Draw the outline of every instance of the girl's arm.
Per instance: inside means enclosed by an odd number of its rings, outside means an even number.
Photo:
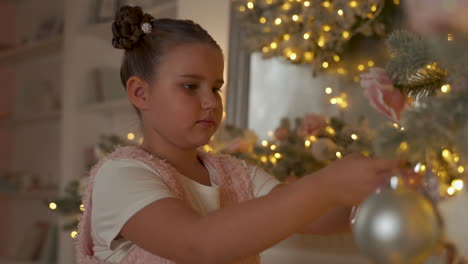
[[[347,203],[355,204],[369,194],[381,180],[377,175],[379,170],[387,170],[396,166],[395,162],[383,161],[373,161],[352,156],[341,160],[335,165],[325,169],[310,177],[306,177],[266,196],[218,210],[202,217],[196,213],[184,202],[177,199],[168,198],[157,201],[142,209],[129,219],[122,229],[121,235],[148,251],[159,256],[173,260],[179,263],[229,263],[258,253],[274,245],[292,234],[304,229],[307,225],[335,206]]]
[[[352,210],[350,206],[340,206],[342,207],[337,207],[330,210],[309,224],[302,230],[298,233],[304,234],[313,235],[328,235],[335,234],[346,233],[351,231],[350,224],[350,215]],[[278,190],[288,185],[285,184],[280,184],[273,188],[272,193],[278,191]],[[313,175],[310,176],[313,177]]]

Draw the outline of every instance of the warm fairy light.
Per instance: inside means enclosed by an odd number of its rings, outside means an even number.
[[[262,156],[260,160],[262,161],[260,162],[266,163],[268,160],[266,156]]]
[[[453,155],[453,158],[454,162],[458,163],[460,161],[460,157],[457,155]]]
[[[420,167],[420,170],[421,172],[425,172],[427,168],[426,169],[426,165],[422,164]]]
[[[407,142],[403,141],[405,142],[403,142],[399,145],[399,149],[402,151],[404,151],[408,150],[409,146]]]
[[[346,74],[346,70],[343,68],[341,67],[337,69],[337,72],[340,74]]]
[[[449,187],[447,190],[447,192],[450,196],[454,194],[455,192],[455,188],[453,187]]]
[[[451,153],[450,150],[446,149],[445,148],[442,152],[443,159],[444,158],[449,159],[451,157]]]
[[[325,43],[326,42],[322,39],[319,39],[318,43],[316,44],[320,47],[324,47]]]
[[[141,144],[139,145],[143,144],[144,140],[143,136],[142,138],[141,136],[138,140],[138,144]]]
[[[342,9],[339,9],[337,12],[339,16],[343,16],[344,12]]]
[[[310,1],[305,1],[304,4],[305,7],[309,7],[310,5]]]
[[[273,0],[266,0],[266,2],[268,5],[272,4]]]
[[[327,8],[331,6],[331,5],[329,1],[325,1],[321,4],[326,8]]]
[[[448,41],[453,41],[453,34],[452,33],[448,33],[447,38]]]
[[[292,20],[297,22],[299,20],[299,16],[297,15],[293,15],[292,18]]]
[[[282,9],[286,11],[290,10],[291,8],[291,4],[287,2],[286,3],[282,5]]]
[[[426,167],[425,165],[421,163],[417,163],[415,167],[414,168],[414,172],[417,173],[425,172],[426,171]]]
[[[322,63],[322,67],[326,69],[327,68],[329,67],[329,63],[325,61],[325,62]]]
[[[290,57],[291,60],[296,60],[297,56],[297,54],[293,52],[294,53],[291,53],[289,57]]]
[[[271,138],[273,138],[274,134],[274,132],[270,130],[270,131],[267,132],[267,135]]]
[[[349,6],[353,8],[357,7],[358,4],[357,1],[354,0],[349,2]]]
[[[213,150],[209,145],[205,145],[204,147],[203,145],[203,150],[206,152],[212,152]]]
[[[277,18],[276,17],[275,22],[276,25],[280,25],[282,22],[281,18]]]
[[[400,0],[393,0],[393,2],[395,5],[399,5],[400,4]]]
[[[277,146],[273,144],[273,145],[270,146],[270,149],[273,151],[277,149]]]
[[[394,123],[392,124],[394,128],[398,129],[399,127],[400,126],[396,123]]]
[[[368,61],[368,66],[371,67],[373,67],[375,64],[375,62],[371,60]]]
[[[281,159],[282,157],[283,156],[279,153],[275,153],[274,156],[276,159]]]
[[[287,41],[288,40],[290,39],[290,35],[288,34],[284,34],[283,37],[283,39]]]
[[[244,12],[246,10],[245,7],[246,6],[240,6],[239,9],[240,12]]]
[[[322,27],[323,31],[328,32],[331,30],[331,26],[329,25],[325,25]]]
[[[357,82],[361,81],[360,80],[359,76],[354,76],[353,79],[353,81],[357,83]]]
[[[304,39],[306,40],[310,38],[310,34],[308,33],[304,33],[303,36]]]
[[[331,98],[330,101],[330,103],[334,105],[338,103],[338,98]]]
[[[336,157],[340,159],[342,158],[342,153],[340,152],[336,152]]]
[[[333,58],[335,62],[339,62],[341,58],[340,57],[339,55],[334,55]]]
[[[377,10],[377,5],[373,4],[371,7],[371,11],[374,12],[378,11]]]
[[[332,94],[333,90],[331,87],[327,87],[326,89],[325,87],[325,93],[328,94]]]
[[[85,210],[84,204],[81,204],[80,207],[80,211],[84,212]]]
[[[325,128],[327,132],[331,135],[335,135],[336,134],[335,130],[331,127],[327,127]]]
[[[450,84],[444,84],[446,85],[442,85],[441,90],[443,93],[447,93],[451,91],[451,88]]]
[[[311,141],[310,140],[306,140],[304,144],[306,148],[307,147],[310,147],[311,145]]]
[[[460,179],[457,179],[452,181],[451,185],[455,190],[460,191],[462,190],[464,186],[464,182]]]
[[[277,43],[276,42],[272,42],[270,45],[270,46],[272,49],[276,49],[277,47]]]
[[[49,203],[49,208],[52,210],[56,210],[57,208],[57,204],[53,202]]]
[[[314,57],[314,53],[310,52],[306,52],[305,51],[304,56],[307,61],[311,61]]]
[[[262,48],[262,52],[267,53],[269,50],[269,48],[265,46],[265,47]]]
[[[271,157],[270,160],[270,161],[272,164],[276,164],[277,160],[275,157]]]
[[[268,141],[266,140],[264,140],[261,142],[262,146],[267,147],[268,145]]]
[[[464,166],[459,166],[457,169],[457,170],[460,174],[464,173],[465,169]]]
[[[253,9],[254,7],[254,3],[253,2],[249,2],[248,1],[247,6],[249,9]]]
[[[317,141],[317,137],[315,136],[310,136],[309,139],[312,143],[313,142]]]
[[[267,19],[265,17],[261,17],[259,20],[260,23],[262,24],[266,23]]]
[[[135,134],[133,133],[128,133],[127,136],[128,140],[134,140],[135,138]]]
[[[342,33],[342,37],[345,39],[347,39],[351,36],[350,35],[349,31],[343,31]]]
[[[359,64],[358,66],[358,70],[361,71],[362,71],[366,68],[365,67],[363,64]]]
[[[77,237],[78,233],[77,231],[73,231],[70,233],[70,237],[73,239],[75,239]]]
[[[352,140],[356,140],[355,141],[359,139],[359,138],[356,134],[352,134],[351,136]]]

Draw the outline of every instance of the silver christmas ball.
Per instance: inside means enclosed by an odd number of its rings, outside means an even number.
[[[370,196],[358,209],[353,224],[353,236],[358,246],[362,252],[379,264],[417,264],[421,263],[431,255],[438,244],[441,234],[440,224],[437,216],[432,204],[419,193],[406,188],[399,188],[397,189],[386,189]]]

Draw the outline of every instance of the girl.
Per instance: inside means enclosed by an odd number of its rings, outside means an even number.
[[[284,185],[266,173],[228,156],[212,155],[198,151],[199,147],[207,144],[221,122],[223,109],[220,93],[223,82],[223,55],[219,46],[203,28],[191,21],[166,19],[154,19],[139,8],[125,6],[120,9],[112,26],[114,48],[126,49],[120,73],[128,97],[141,118],[144,142],[141,146],[120,147],[93,168],[84,199],[86,210],[80,222],[77,249],[77,263],[259,263],[258,253],[297,232],[320,234],[347,229],[349,207],[360,203],[384,178],[385,173],[396,167],[396,162],[353,155],[343,158],[323,170],[289,185]]]

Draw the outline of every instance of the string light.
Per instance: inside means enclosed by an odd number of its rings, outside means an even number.
[[[57,208],[57,204],[53,202],[49,203],[49,208],[52,210],[56,210]]]
[[[292,20],[297,22],[299,20],[299,16],[297,15],[293,15],[292,18]]]
[[[315,136],[310,136],[309,139],[312,143],[313,142],[317,141],[317,137]]]
[[[460,157],[457,155],[453,155],[453,158],[454,162],[458,163],[460,161]]]
[[[272,4],[273,0],[266,0],[266,2],[268,5]]]
[[[262,156],[261,158],[261,162],[266,163],[268,160],[266,156]]]
[[[368,61],[368,66],[371,67],[373,67],[375,64],[375,62],[371,60]]]
[[[85,210],[85,208],[83,204],[81,204],[80,207],[80,211],[84,212]]]
[[[270,149],[273,151],[277,149],[277,146],[273,144],[273,145],[270,146]]]
[[[268,145],[268,141],[266,140],[264,140],[261,142],[262,146],[267,147]]]
[[[339,159],[343,158],[342,157],[342,153],[340,152],[336,152],[336,157]]]
[[[339,9],[337,12],[339,16],[343,16],[344,12],[342,9]]]
[[[325,129],[329,134],[333,136],[334,134],[335,136],[336,132],[332,127],[326,127]]]
[[[329,95],[332,94],[333,90],[331,87],[326,87],[325,89],[325,93]]]
[[[365,67],[363,64],[359,64],[358,66],[358,70],[361,71],[362,71],[366,68]]]
[[[246,8],[245,10],[245,6],[240,6],[239,9],[240,12],[245,12]]]
[[[310,34],[308,33],[304,33],[303,38],[307,40],[308,39],[310,38]]]
[[[356,141],[357,140],[360,138],[355,134],[352,134],[351,136],[352,140]]]
[[[75,239],[77,237],[78,233],[77,231],[73,231],[70,233],[70,237],[73,239]]]
[[[288,41],[290,39],[290,35],[288,34],[284,34],[283,37],[284,40]]]
[[[451,154],[450,150],[446,149],[445,148],[442,152],[442,157],[446,159],[449,159],[451,156]]]
[[[291,53],[289,57],[290,57],[291,60],[296,60],[297,56],[297,54],[293,52],[294,53]]]
[[[267,47],[263,47],[262,50],[262,52],[267,53],[269,50],[269,48]]]
[[[393,0],[393,2],[395,5],[399,5],[400,4],[400,0]]]
[[[329,63],[325,61],[325,62],[322,63],[322,67],[326,69],[327,68],[329,67]]]
[[[325,1],[321,4],[326,8],[329,8],[331,5],[329,1]]]
[[[307,147],[310,147],[311,145],[311,141],[310,140],[306,140],[304,144],[306,148]]]
[[[447,190],[447,192],[451,197],[455,192],[455,188],[451,186],[451,188],[450,186]]]
[[[283,156],[279,153],[275,153],[274,156],[276,159],[281,159],[282,157]]]
[[[408,150],[409,146],[407,142],[403,141],[405,142],[401,142],[400,146],[399,144],[399,148],[401,151],[405,151]]]
[[[267,132],[267,135],[271,138],[273,138],[274,134],[274,132],[270,130],[270,131]]]
[[[453,34],[452,33],[448,33],[447,38],[448,41],[453,41]]]
[[[450,84],[446,84],[441,86],[441,90],[443,93],[447,93],[451,91],[451,87]]]
[[[457,170],[460,174],[464,173],[465,169],[463,166],[459,166],[457,169]]]
[[[143,136],[142,138],[141,136],[138,140],[138,144],[141,144],[139,145],[143,144],[144,140]]]
[[[377,5],[373,4],[371,7],[371,11],[374,12],[378,11],[377,10]]]
[[[277,43],[276,42],[272,42],[270,45],[270,46],[272,49],[276,49],[277,47]]]
[[[343,31],[342,33],[342,37],[345,39],[347,39],[351,36],[350,35],[349,31]]]
[[[357,1],[353,1],[355,0],[349,2],[349,6],[353,8],[357,7],[358,4]]]
[[[135,134],[133,133],[128,133],[127,135],[127,139],[131,141],[135,139]]]
[[[314,57],[314,53],[310,52],[306,52],[304,55],[304,56],[307,61],[311,61]]]
[[[276,17],[275,22],[276,25],[280,25],[282,22],[281,18],[277,18]]]
[[[254,7],[254,3],[253,2],[249,2],[248,1],[247,6],[249,9],[253,9]]]
[[[328,32],[331,30],[331,26],[327,25],[325,25],[322,27],[323,31]]]
[[[265,17],[261,17],[259,20],[259,22],[263,24],[266,23],[267,19]]]
[[[272,164],[276,164],[277,160],[275,157],[271,157],[270,160],[270,161]]]
[[[462,190],[464,186],[464,182],[462,180],[458,179],[454,180],[453,180],[451,184],[451,188],[452,186],[455,190],[460,191]]]
[[[305,7],[309,7],[310,5],[310,1],[305,1],[304,4]]]
[[[340,60],[340,56],[338,55],[334,55],[333,58],[335,62],[339,62]]]
[[[337,69],[337,71],[338,73],[343,75],[346,74],[346,70],[343,68],[341,67]]]

